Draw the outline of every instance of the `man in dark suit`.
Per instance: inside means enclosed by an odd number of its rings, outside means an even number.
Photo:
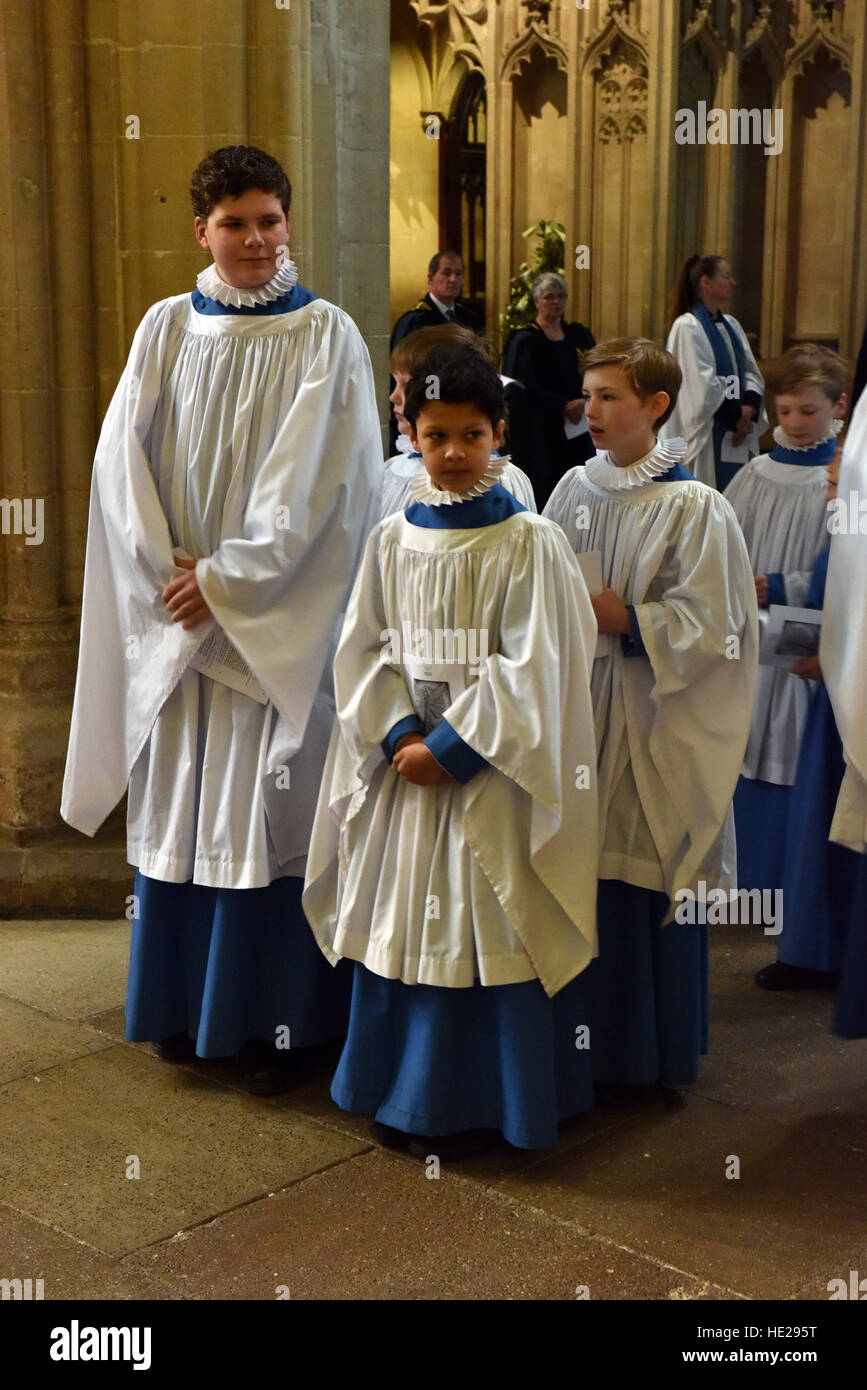
[[[460,252],[444,251],[436,254],[429,263],[427,279],[428,292],[412,309],[404,313],[395,324],[390,338],[390,351],[408,335],[418,329],[450,322],[471,328],[475,332],[480,332],[483,326],[481,317],[474,309],[458,302],[463,285],[464,265]],[[390,453],[394,453],[396,446],[396,426],[390,410]],[[393,378],[390,382],[390,391],[394,388]]]
[[[452,321],[480,332],[482,327],[481,318],[475,310],[458,302],[463,285],[464,267],[461,255],[453,251],[444,251],[436,254],[429,263],[427,280],[428,292],[414,307],[399,318],[392,332],[390,345],[391,349],[411,332],[421,328]]]

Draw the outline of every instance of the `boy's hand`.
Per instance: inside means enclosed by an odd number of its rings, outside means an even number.
[[[175,564],[190,572],[166,584],[161,596],[174,622],[181,621],[184,630],[189,630],[212,616],[199,588],[195,573],[195,561],[175,557]]]
[[[585,409],[585,401],[583,397],[579,397],[567,402],[563,412],[566,419],[572,423],[578,424],[583,417]]]
[[[800,659],[791,670],[791,673],[801,677],[806,680],[816,680],[823,681],[823,675],[820,663],[818,657],[814,655]]]
[[[400,740],[391,764],[399,774],[414,785],[431,786],[448,783],[454,780],[436,760],[425,745],[422,734],[414,733],[405,736]]]
[[[767,575],[755,576],[755,582],[757,602],[760,607],[768,606],[769,588]]]
[[[590,596],[600,634],[610,635],[615,634],[630,635],[632,630],[627,608],[613,590],[605,588],[600,594]]]

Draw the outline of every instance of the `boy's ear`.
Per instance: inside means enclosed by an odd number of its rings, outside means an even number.
[[[493,443],[495,448],[499,449],[505,437],[506,429],[506,422],[502,417],[494,429],[493,436]]]
[[[835,405],[834,409],[833,418],[844,419],[848,406],[848,398],[846,393],[842,393]]]
[[[208,248],[207,235],[207,225],[205,220],[197,216],[194,221],[194,228],[196,237],[200,245],[206,249]]]

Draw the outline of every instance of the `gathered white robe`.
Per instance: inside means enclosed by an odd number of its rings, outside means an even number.
[[[754,574],[782,574],[788,605],[801,606],[809,585],[814,561],[827,543],[826,514],[827,471],[824,467],[789,464],[762,455],[740,469],[723,494],[734,509],[743,530]],[[749,741],[741,771],[744,777],[787,786],[794,783],[803,728],[813,686],[784,668],[760,665]],[[768,608],[759,610],[760,631],[768,621]]]
[[[592,688],[598,746],[601,850],[599,876],[674,896],[681,888],[696,892],[699,879],[722,889],[735,886],[736,853],[731,802],[750,726],[757,664],[757,618],[755,592],[746,546],[731,507],[716,490],[691,480],[656,481],[616,490],[590,482],[587,465],[574,468],[558,484],[543,513],[560,524],[575,552],[601,551],[603,583],[635,610],[647,656],[625,656],[620,636],[605,636],[593,667]]]
[[[399,453],[386,461],[382,486],[378,520],[399,511],[403,511],[412,503],[411,479],[418,470],[424,468],[421,458]],[[508,491],[528,510],[536,512],[537,508],[531,482],[527,475],[508,459],[499,480],[502,486]]]
[[[387,979],[454,987],[510,984],[537,978],[551,996],[584,968],[596,951],[595,905],[597,852],[595,749],[588,673],[597,630],[586,587],[560,530],[531,512],[521,512],[493,525],[469,529],[423,529],[398,513],[381,522],[370,537],[350,603],[335,663],[338,720],[331,742],[311,843],[303,907],[328,960],[350,957]],[[415,787],[386,762],[379,744],[399,721],[416,712],[401,666],[382,659],[385,632],[449,629],[486,634],[488,656],[467,672],[467,685],[444,713],[460,737],[489,763],[464,784]]]
[[[684,463],[699,481],[715,487],[716,477],[713,438],[714,417],[726,396],[726,378],[718,373],[715,357],[703,327],[693,313],[688,312],[675,319],[665,347],[678,361],[684,377],[673,413],[658,432],[661,441],[682,437],[688,446]],[[745,379],[741,384],[741,392],[754,391],[764,395],[764,380],[742,327],[731,315],[723,315],[726,325],[742,342],[745,361]],[[750,457],[758,454],[760,437],[769,424],[763,404],[759,418],[753,421],[745,441]],[[732,373],[736,373],[736,363],[724,335],[719,334],[731,357]]]
[[[126,367],[103,424],[93,472],[78,672],[61,812],[68,823],[92,836],[129,786],[128,858],[151,878],[231,888],[261,887],[280,875],[302,872],[333,712],[329,670],[339,620],[373,514],[381,448],[371,366],[365,345],[351,319],[338,307],[318,299],[286,314],[260,315],[199,315],[187,293],[153,305],[138,328]],[[188,632],[171,620],[160,592],[180,571],[172,558],[177,548],[197,559],[196,576],[206,604],[269,697],[264,705],[189,668],[189,660],[215,625],[211,619]]]
[[[829,838],[857,852],[867,854],[867,390],[859,397],[845,441],[835,504],[829,503],[829,523],[832,533],[820,647],[820,662],[843,746],[845,770]],[[845,525],[836,519],[834,513],[845,517]]]

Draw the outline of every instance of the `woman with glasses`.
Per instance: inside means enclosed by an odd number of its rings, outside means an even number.
[[[526,389],[509,392],[509,434],[512,460],[530,477],[540,511],[559,480],[570,469],[596,453],[583,419],[581,357],[596,343],[587,326],[564,319],[568,291],[562,276],[550,272],[538,276],[531,288],[537,317],[528,327],[518,330],[507,342],[503,363],[503,374],[518,381]]]

